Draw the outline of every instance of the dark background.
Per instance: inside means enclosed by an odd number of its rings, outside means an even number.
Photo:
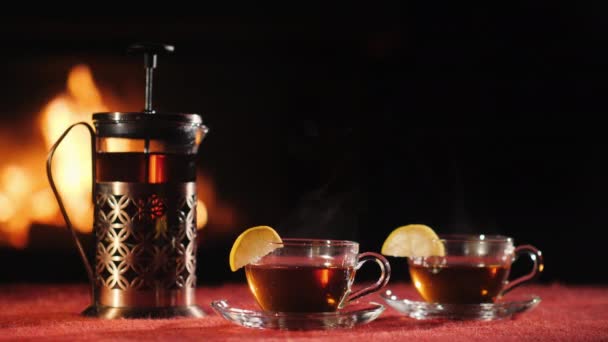
[[[136,40],[175,43],[176,54],[160,58],[154,104],[161,110],[200,112],[211,131],[200,150],[199,166],[212,177],[220,198],[235,208],[239,216],[234,227],[208,226],[200,233],[199,284],[244,280],[242,273],[231,274],[226,263],[232,241],[244,228],[261,224],[274,226],[282,236],[302,236],[358,240],[362,250],[378,250],[390,231],[406,223],[426,223],[440,233],[458,232],[495,233],[513,236],[518,244],[532,244],[544,251],[546,266],[541,282],[608,283],[608,275],[601,260],[605,259],[606,152],[608,143],[601,117],[605,112],[608,51],[608,28],[602,8],[507,3],[503,8],[465,7],[461,4],[446,8],[423,3],[399,8],[374,8],[359,15],[291,16],[252,15],[248,16],[84,17],[7,17],[0,19],[0,33],[5,49],[0,58],[1,124],[27,126],[42,105],[63,88],[66,73],[76,62],[89,64],[98,82],[121,96],[143,95],[142,59],[126,55],[125,48]],[[33,234],[30,246],[22,251],[0,246],[0,255],[5,262],[0,278],[4,282],[34,281],[45,282],[86,281],[85,273],[66,232]],[[394,260],[395,278],[406,277],[400,260]],[[87,246],[92,251],[90,237],[84,236]],[[111,108],[115,110],[141,110],[137,108]]]

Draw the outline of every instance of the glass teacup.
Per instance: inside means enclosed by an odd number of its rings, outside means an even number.
[[[536,277],[543,269],[542,252],[530,245],[522,245],[515,248],[512,237],[493,235],[443,235],[436,243],[444,244],[445,256],[408,257],[409,272],[413,283],[418,292],[425,301],[435,303],[465,304],[484,303],[492,303],[515,287]],[[533,262],[533,268],[529,273],[514,280],[508,280],[512,264],[521,254],[527,254]]]
[[[371,252],[359,253],[359,244],[353,241],[333,240],[299,239],[283,239],[282,243],[278,243],[276,249],[256,262],[245,266],[246,277],[250,289],[258,304],[264,311],[279,312],[332,312],[342,308],[351,301],[381,289],[388,283],[390,276],[390,264],[382,255]],[[351,288],[354,282],[356,272],[366,261],[373,261],[380,267],[381,273],[379,279],[374,284],[352,293]]]

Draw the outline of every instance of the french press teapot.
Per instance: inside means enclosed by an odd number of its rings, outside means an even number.
[[[146,73],[145,108],[142,112],[113,112],[92,114],[95,130],[85,122],[76,123],[67,128],[51,148],[47,161],[47,175],[67,226],[73,237],[80,255],[84,262],[91,286],[92,304],[83,311],[83,315],[107,318],[170,317],[182,316],[197,317],[205,316],[195,301],[197,233],[196,220],[197,195],[196,190],[196,155],[200,143],[208,131],[199,114],[160,113],[152,109],[152,79],[158,55],[173,52],[173,46],[151,44],[130,46],[130,51],[143,53]],[[71,223],[53,178],[51,167],[55,151],[70,130],[79,125],[85,125],[91,136],[92,156],[95,249],[95,261],[91,265]]]

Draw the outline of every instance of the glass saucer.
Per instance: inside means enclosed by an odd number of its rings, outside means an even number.
[[[348,328],[358,325],[367,323],[374,320],[385,310],[385,306],[381,304],[371,302],[366,304],[352,303],[348,305],[344,308],[335,312],[303,313],[277,313],[260,311],[253,309],[246,309],[233,306],[228,300],[216,300],[211,303],[212,308],[219,314],[227,320],[239,325],[252,328],[265,328],[291,330],[327,329],[340,328]]]
[[[419,320],[430,319],[471,320],[489,320],[504,319],[529,310],[537,306],[541,301],[540,297],[533,295],[510,295],[494,303],[466,304],[452,304],[430,303],[400,298],[389,289],[379,295],[393,308],[402,313]]]

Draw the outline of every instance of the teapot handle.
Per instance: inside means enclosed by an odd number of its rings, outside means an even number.
[[[72,224],[57,188],[53,179],[52,170],[52,160],[57,148],[63,140],[73,128],[79,125],[85,126],[88,130],[91,136],[92,167],[93,175],[92,182],[94,187],[95,179],[95,172],[96,172],[94,155],[95,151],[95,135],[94,130],[87,122],[79,122],[74,124],[73,124],[66,129],[51,148],[48,155],[46,165],[47,176],[51,187],[65,221],[67,227],[75,241],[76,246],[85,266],[86,270],[92,289],[91,295],[92,295],[94,301],[94,280],[93,269],[88,259],[80,241]],[[94,203],[94,193],[92,199]]]

